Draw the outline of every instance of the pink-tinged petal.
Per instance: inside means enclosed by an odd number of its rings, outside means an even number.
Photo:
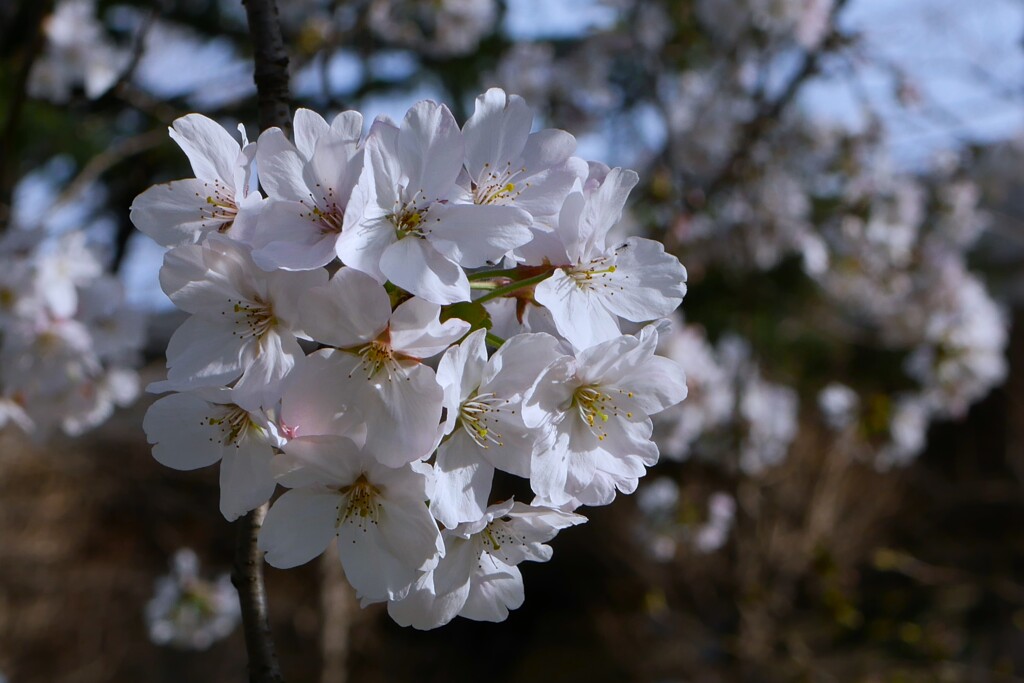
[[[293,123],[293,132],[296,148],[305,160],[311,159],[317,141],[330,132],[331,127],[320,114],[305,108],[299,108],[295,111]],[[260,172],[262,177],[262,165]]]
[[[375,339],[387,327],[391,312],[390,299],[385,289],[373,278],[353,268],[341,268],[327,285],[311,289],[299,303],[299,318],[302,329],[319,342],[342,348],[359,346]]]
[[[153,457],[163,465],[180,470],[191,470],[211,465],[221,459],[224,448],[221,442],[221,427],[210,423],[210,417],[220,415],[221,409],[212,408],[208,402],[192,393],[180,393],[163,397],[152,404],[144,417],[143,426],[148,442],[153,445]]]
[[[510,610],[514,610],[521,606],[525,598],[521,573],[517,567],[511,567],[485,553],[480,560],[481,567],[473,579],[467,600],[459,616],[476,621],[499,622],[506,619]]]
[[[595,344],[621,336],[618,320],[601,303],[598,294],[581,288],[574,279],[568,276],[562,269],[558,269],[547,279],[537,285],[535,292],[536,301],[547,308],[551,314],[559,333],[568,340],[578,349],[585,349]]]
[[[226,448],[220,470],[220,511],[227,521],[233,521],[271,499],[276,485],[269,466],[274,456],[270,445],[252,436],[248,436],[239,443]]]
[[[240,165],[241,145],[225,129],[212,120],[199,114],[189,114],[175,120],[169,131],[170,135],[186,154],[197,178],[210,182],[217,181],[233,185],[236,167]]]
[[[284,454],[276,456],[272,468],[279,482],[288,487],[306,487],[323,485],[335,488],[349,486],[362,474],[372,467],[371,457],[350,439],[342,436],[328,435],[302,436],[293,439],[286,444]]]
[[[464,336],[470,330],[471,324],[457,318],[451,318],[443,323],[439,322],[440,306],[423,299],[412,298],[399,305],[390,318],[390,338],[392,347],[403,354],[422,359],[430,358],[444,351]]]
[[[433,246],[449,260],[469,268],[480,267],[497,261],[508,252],[529,242],[533,237],[529,227],[532,222],[530,214],[513,206],[458,204],[434,209],[428,219],[430,230],[428,238]]]
[[[256,160],[260,182],[269,198],[300,202],[309,200],[309,191],[304,181],[303,176],[306,160],[279,128],[269,128],[261,134],[257,146]]]
[[[476,98],[474,114],[467,120],[463,130],[466,149],[466,166],[473,178],[479,180],[481,175],[491,171],[504,169],[508,163],[516,164],[522,154],[533,123],[533,113],[522,98],[516,95],[508,95],[500,88],[491,88]]]
[[[282,427],[288,430],[290,439],[303,436],[322,435],[344,435],[355,438],[353,432],[361,418],[355,407],[347,404],[350,399],[340,394],[337,388],[347,381],[347,370],[339,365],[336,358],[338,353],[330,349],[324,349],[299,360],[287,378],[281,403],[281,417]],[[355,440],[365,439],[365,434]]]
[[[408,177],[407,194],[410,198],[415,194],[429,202],[447,198],[463,166],[464,146],[461,133],[453,115],[445,105],[426,100],[419,102],[408,110],[397,138],[397,154],[402,169]]]
[[[280,568],[290,568],[306,563],[324,552],[336,534],[335,527],[341,495],[333,491],[309,489],[295,489],[286,492],[273,504],[266,516],[259,536],[258,548],[266,553],[266,560],[270,565]]]
[[[211,208],[206,199],[205,183],[197,179],[189,179],[154,185],[136,197],[131,206],[130,215],[133,225],[160,245],[169,247],[196,242],[202,233],[208,230],[217,229],[231,221],[225,218],[215,218],[211,216]]]
[[[366,448],[382,465],[395,467],[427,457],[434,450],[440,437],[440,418],[443,393],[435,378],[433,370],[423,365],[408,365],[395,372],[382,369],[370,377],[360,358],[354,354],[338,354],[338,362],[349,371],[346,383],[337,388],[347,396],[351,396],[366,422]]]
[[[478,453],[480,449],[463,430],[459,430],[439,447],[435,468],[435,489],[430,511],[445,527],[452,528],[463,522],[474,521],[480,518],[487,506],[494,470],[490,464],[483,462]]]
[[[434,303],[443,305],[470,300],[470,292],[469,281],[461,267],[446,258],[431,245],[428,240],[412,237],[407,237],[396,242],[385,249],[380,261],[380,270],[395,285],[415,295]]]

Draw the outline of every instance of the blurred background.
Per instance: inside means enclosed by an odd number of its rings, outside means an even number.
[[[286,676],[293,681],[690,681],[995,682],[1024,680],[1024,180],[1024,3],[1005,0],[279,0],[295,103],[328,115],[348,108],[397,118],[419,98],[443,100],[463,122],[482,90],[496,85],[527,98],[543,127],[564,127],[579,138],[579,155],[641,173],[622,230],[662,239],[689,269],[689,293],[662,350],[688,373],[689,398],[655,420],[662,458],[633,495],[587,511],[590,523],[558,535],[551,563],[523,565],[527,602],[502,625],[458,621],[428,634],[397,627],[379,605],[360,611],[330,561],[267,574],[273,627]],[[246,663],[229,571],[234,531],[218,512],[217,470],[180,473],[153,462],[140,423],[151,398],[139,388],[163,376],[163,348],[180,319],[156,281],[163,250],[128,221],[130,201],[153,183],[192,176],[186,158],[166,135],[171,120],[194,110],[257,135],[250,43],[243,8],[236,0],[2,2],[0,8],[0,682],[244,681]]]

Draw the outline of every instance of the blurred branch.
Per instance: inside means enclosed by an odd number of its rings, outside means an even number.
[[[119,140],[110,145],[106,150],[91,159],[81,170],[56,199],[55,206],[61,206],[76,199],[89,185],[98,180],[100,176],[114,166],[132,156],[156,147],[167,139],[167,133],[162,128]]]
[[[291,128],[290,95],[288,66],[289,60],[282,34],[275,0],[242,0],[246,10],[253,45],[255,66],[254,79],[257,89],[260,130],[276,126],[290,134]]]
[[[0,233],[7,227],[11,203],[11,196],[15,182],[14,178],[19,157],[15,152],[15,143],[21,115],[27,95],[29,77],[36,59],[45,45],[44,22],[52,8],[53,0],[45,0],[38,3],[23,3],[21,21],[16,23],[27,26],[31,34],[25,41],[25,46],[19,69],[15,75],[12,87],[6,98],[8,103],[0,145]]]
[[[829,23],[831,30],[816,48],[806,53],[801,67],[790,79],[780,94],[770,101],[762,101],[757,113],[740,128],[730,157],[722,166],[718,174],[705,184],[699,197],[688,196],[683,200],[693,208],[701,208],[708,198],[715,194],[742,175],[744,169],[758,141],[779,124],[782,115],[808,80],[819,72],[822,58],[841,42],[841,36],[835,21],[849,0],[836,0],[831,12]]]
[[[285,683],[280,670],[268,619],[268,609],[263,574],[263,557],[257,545],[258,536],[269,505],[265,503],[246,515],[237,522],[237,539],[232,582],[238,591],[240,599],[244,634],[249,661],[250,683]]]

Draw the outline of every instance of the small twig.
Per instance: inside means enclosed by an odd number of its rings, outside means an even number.
[[[284,683],[269,625],[267,600],[263,576],[263,557],[257,545],[258,536],[269,505],[265,503],[246,515],[237,522],[237,538],[232,581],[239,593],[244,633],[249,662],[250,683]]]
[[[795,98],[807,80],[818,73],[823,55],[830,51],[841,38],[836,23],[837,17],[849,0],[836,0],[831,13],[830,22],[832,29],[818,47],[806,54],[802,66],[787,83],[782,92],[770,101],[763,102],[757,113],[740,128],[730,157],[720,168],[718,174],[705,184],[696,208],[737,178],[756,147],[756,143],[763,138],[772,127],[778,125],[781,116]]]
[[[94,182],[108,170],[128,158],[158,146],[167,140],[167,133],[162,129],[150,131],[116,141],[105,150],[91,159],[65,188],[57,198],[54,205],[61,206],[77,198],[90,184]]]

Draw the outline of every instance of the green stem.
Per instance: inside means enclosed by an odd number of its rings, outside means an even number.
[[[498,287],[498,283],[487,281],[476,282],[470,281],[470,289],[483,290],[492,290]]]
[[[483,280],[500,277],[515,277],[519,272],[518,268],[514,268],[510,269],[480,272],[469,274],[467,276],[470,281]]]
[[[505,340],[489,332],[488,331],[485,338],[487,343],[496,348],[500,348],[505,342]]]
[[[509,284],[492,290],[474,301],[481,304],[493,299],[505,296],[518,290],[535,285],[546,279],[552,274],[550,272],[546,272],[539,275],[510,283]]]

